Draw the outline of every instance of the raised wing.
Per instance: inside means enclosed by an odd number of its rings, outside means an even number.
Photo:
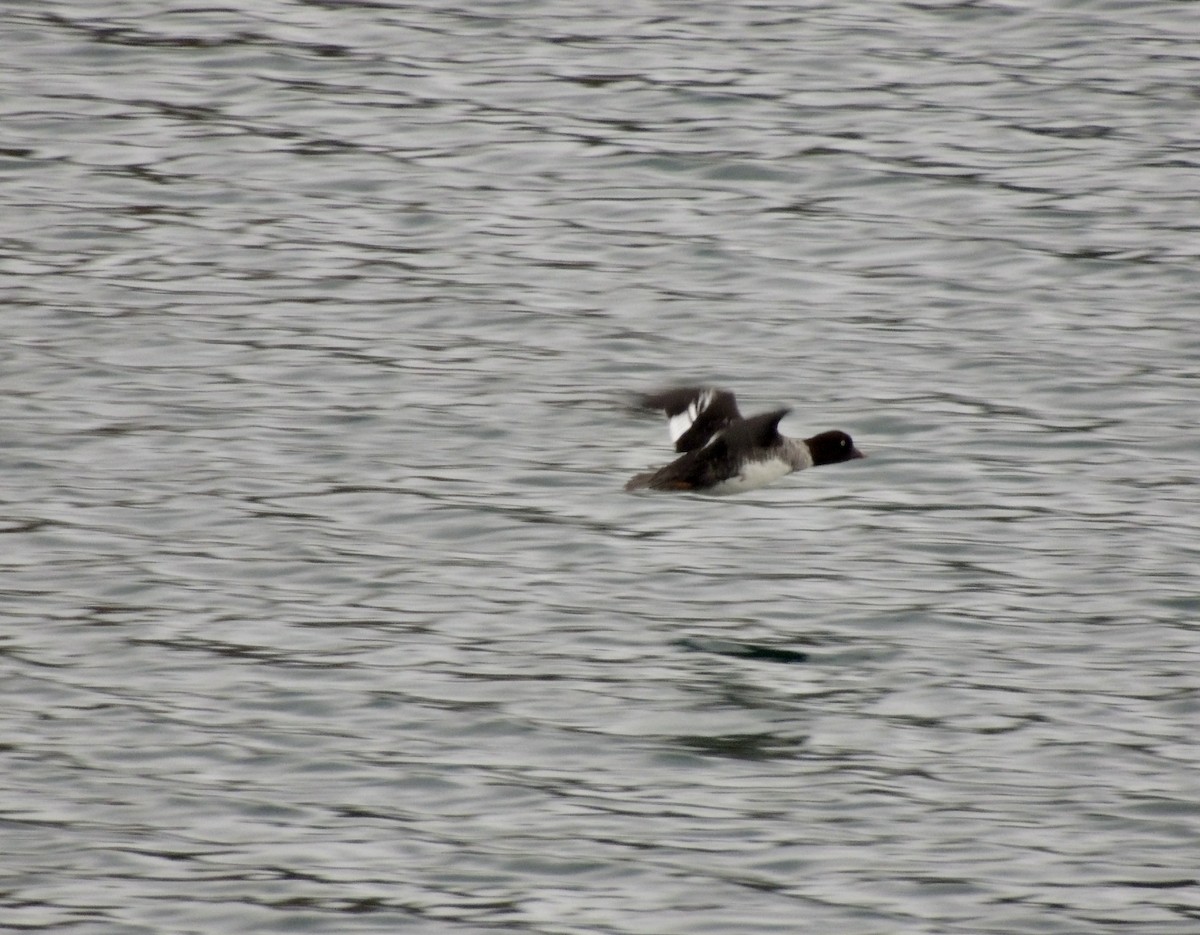
[[[722,437],[733,455],[739,457],[745,453],[773,448],[781,442],[778,426],[783,417],[791,411],[788,407],[761,414],[739,421],[725,432]]]
[[[728,391],[710,387],[682,387],[646,395],[640,402],[647,408],[664,411],[668,419],[668,429],[676,451],[687,452],[701,448],[708,444],[716,433],[741,419],[734,394]]]

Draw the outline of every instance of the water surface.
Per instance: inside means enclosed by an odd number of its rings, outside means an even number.
[[[1193,933],[1200,912],[1196,495],[1200,280],[1195,119],[1200,17],[1176,3],[477,4],[269,2],[247,7],[68,0],[11,8],[0,36],[0,391],[2,923],[23,931],[148,932],[960,933]],[[699,378],[734,388],[747,411],[792,404],[785,432],[846,428],[870,457],[735,498],[623,494],[625,478],[669,457],[663,426],[628,409],[629,392]]]

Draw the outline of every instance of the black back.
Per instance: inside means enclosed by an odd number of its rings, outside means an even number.
[[[740,471],[747,457],[766,448],[771,448],[783,442],[778,430],[779,422],[789,410],[785,408],[744,419],[740,419],[728,426],[706,446],[688,451],[674,461],[657,471],[637,476],[627,484],[627,490],[648,487],[655,489],[706,489],[736,476]]]

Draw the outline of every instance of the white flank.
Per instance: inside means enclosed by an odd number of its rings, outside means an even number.
[[[794,469],[791,463],[781,458],[773,458],[769,460],[746,461],[739,474],[712,487],[708,492],[714,494],[731,494],[759,488],[770,484],[792,472]]]

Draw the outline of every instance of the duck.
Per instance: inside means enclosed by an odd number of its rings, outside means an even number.
[[[684,386],[641,395],[638,399],[639,408],[664,412],[672,442],[679,457],[663,467],[634,475],[625,485],[625,490],[692,491],[716,494],[738,493],[766,486],[791,473],[811,467],[840,463],[865,457],[845,430],[829,430],[804,439],[786,437],[779,432],[779,423],[791,410],[787,407],[743,418],[733,392],[710,386]]]

